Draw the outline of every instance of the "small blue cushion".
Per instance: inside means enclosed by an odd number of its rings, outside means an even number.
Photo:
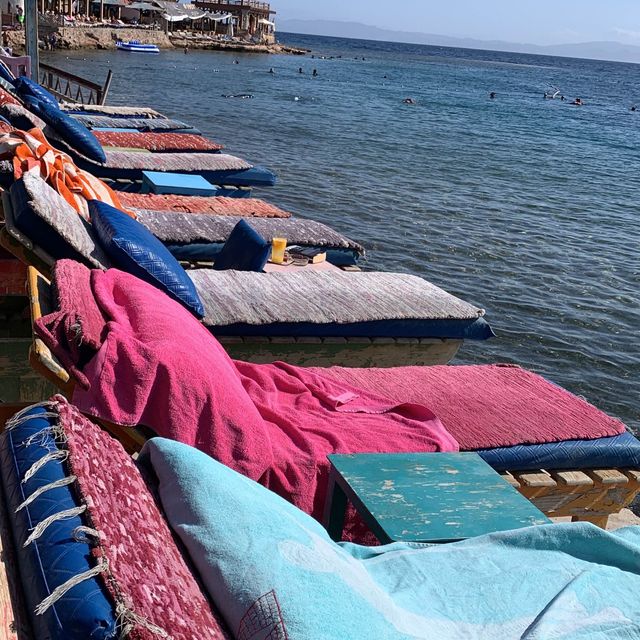
[[[157,287],[182,304],[200,318],[204,316],[204,308],[193,283],[183,268],[160,241],[140,223],[112,206],[96,200],[90,200],[89,207],[93,228],[101,245],[116,266]]]
[[[244,220],[240,220],[230,234],[222,249],[216,258],[214,268],[218,270],[224,270],[255,271],[259,272],[263,271],[272,246]]]
[[[12,73],[8,67],[2,62],[0,62],[0,78],[5,80],[12,84],[14,83],[15,79]]]
[[[56,106],[30,96],[24,96],[26,107],[53,129],[64,143],[94,162],[106,163],[106,156],[100,143],[91,131],[83,125],[62,111]]]
[[[23,98],[30,97],[36,98],[42,102],[47,103],[57,108],[59,108],[58,102],[53,95],[38,83],[25,76],[21,76],[13,81],[14,86],[19,96]]]

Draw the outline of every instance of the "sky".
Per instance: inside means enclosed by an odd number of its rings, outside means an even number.
[[[640,2],[636,0],[451,0],[446,2],[431,0],[306,0],[271,0],[272,7],[277,11],[277,19],[332,20],[353,21],[388,29],[428,33],[449,36],[545,45],[607,40],[640,45]]]

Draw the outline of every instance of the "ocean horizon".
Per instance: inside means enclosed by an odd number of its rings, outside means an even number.
[[[639,432],[640,350],[637,339],[640,322],[640,204],[640,180],[637,169],[640,144],[640,111],[631,110],[640,100],[635,64],[291,34],[278,34],[283,43],[313,50],[305,57],[207,51],[164,51],[158,56],[129,55],[112,51],[43,51],[41,60],[100,83],[112,68],[114,75],[108,104],[145,105],[192,124],[232,153],[273,169],[279,176],[279,184],[271,190],[256,190],[255,194],[303,217],[322,221],[365,245],[368,253],[364,268],[416,274],[484,309],[498,337],[483,343],[467,342],[453,364],[506,362],[526,367],[583,397]],[[558,90],[567,100],[545,100],[542,94]],[[585,104],[580,108],[569,103],[579,96]]]

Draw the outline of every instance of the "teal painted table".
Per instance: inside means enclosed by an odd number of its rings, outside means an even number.
[[[415,542],[450,542],[493,532],[549,523],[549,519],[496,472],[476,454],[459,453],[380,454],[328,455],[331,465],[324,517],[326,527],[333,540],[341,540],[346,508],[349,500],[382,544],[396,541]]]

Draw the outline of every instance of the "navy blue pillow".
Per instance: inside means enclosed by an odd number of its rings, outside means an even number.
[[[193,283],[183,268],[160,241],[140,223],[112,206],[96,200],[90,200],[89,205],[92,225],[99,242],[115,266],[157,287],[182,304],[201,319],[204,315],[204,308]]]
[[[57,108],[59,108],[58,102],[53,95],[38,83],[25,76],[22,76],[17,78],[12,82],[19,96],[23,98],[32,97],[49,104]]]
[[[65,144],[91,160],[102,163],[106,163],[106,156],[100,143],[91,131],[79,122],[60,110],[58,107],[30,96],[23,96],[27,108],[40,118],[55,131]]]
[[[214,268],[218,270],[263,271],[271,250],[271,244],[267,241],[244,220],[240,220],[233,229],[223,247],[215,259]]]

